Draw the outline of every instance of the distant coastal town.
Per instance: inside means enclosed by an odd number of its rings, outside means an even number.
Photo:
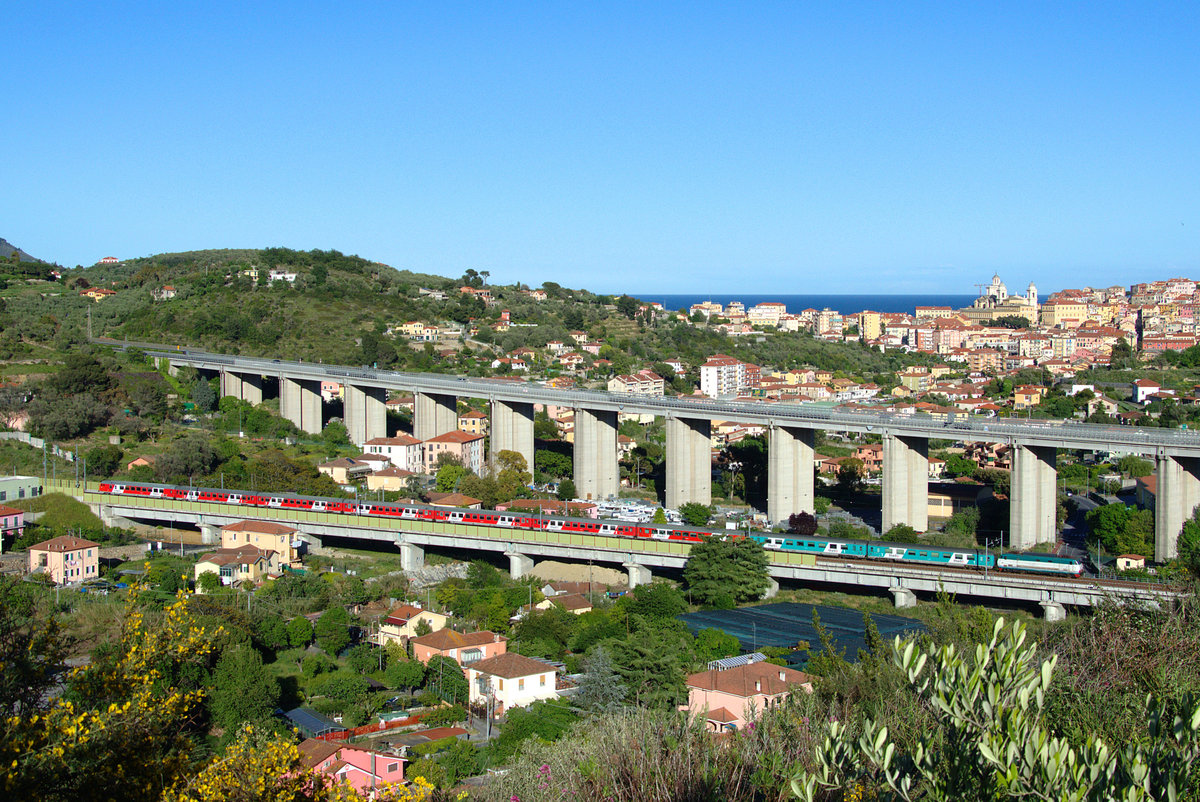
[[[1114,349],[1121,341],[1147,359],[1167,351],[1182,351],[1196,344],[1197,281],[1181,278],[1102,288],[1063,289],[1042,300],[1032,282],[1024,294],[1011,293],[997,274],[969,307],[956,309],[949,306],[916,306],[912,314],[863,310],[849,315],[830,309],[808,308],[792,314],[781,301],[760,302],[748,308],[736,300],[729,303],[701,302],[679,313],[693,323],[703,323],[732,337],[748,337],[764,331],[808,331],[821,340],[863,343],[882,352],[926,353],[963,366],[966,371],[994,374],[1041,367],[1055,377],[1065,377],[1090,368],[1108,366]],[[747,393],[771,397],[801,396],[817,400],[851,400],[811,375],[762,375],[751,366],[736,369],[727,357],[718,357],[701,367],[701,392],[718,397]],[[904,382],[912,390],[924,389],[922,382]],[[714,377],[726,373],[741,374],[732,379]]]

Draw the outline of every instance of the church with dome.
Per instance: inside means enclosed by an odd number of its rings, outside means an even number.
[[[960,310],[960,314],[972,322],[984,323],[1008,316],[1017,316],[1026,318],[1032,325],[1037,323],[1039,306],[1037,288],[1033,282],[1029,283],[1026,295],[1011,295],[999,275],[995,273],[990,284],[983,287],[980,295],[969,308]]]

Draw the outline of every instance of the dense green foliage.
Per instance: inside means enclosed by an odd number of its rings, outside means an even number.
[[[767,556],[761,543],[750,538],[706,536],[700,542],[693,545],[684,568],[684,578],[693,601],[705,606],[730,607],[734,604],[759,599],[768,587]]]

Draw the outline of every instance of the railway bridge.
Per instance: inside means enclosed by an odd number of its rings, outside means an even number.
[[[768,432],[768,519],[776,524],[801,511],[814,511],[814,438],[817,430],[877,433],[883,440],[882,531],[903,523],[921,532],[928,529],[928,442],[932,438],[1006,443],[1012,448],[1010,548],[1021,551],[1056,538],[1056,450],[1124,451],[1149,456],[1156,466],[1155,559],[1160,563],[1176,557],[1179,532],[1200,501],[1200,433],[1180,430],[991,418],[963,415],[942,417],[842,410],[814,405],[652,396],[551,388],[529,383],[216,354],[181,348],[146,346],[150,355],[173,369],[184,364],[220,377],[222,394],[261,404],[266,382],[277,382],[282,414],[303,431],[319,434],[324,424],[320,391],[321,381],[337,382],[344,387],[344,419],[353,441],[359,445],[386,434],[385,404],[389,390],[411,393],[414,399],[414,436],[423,440],[457,429],[456,399],[481,398],[491,405],[491,451],[514,450],[534,465],[534,405],[552,405],[575,409],[574,482],[582,498],[602,499],[618,494],[617,428],[620,414],[655,415],[666,419],[666,504],[676,508],[686,502],[711,503],[710,438],[713,420],[762,425]]]
[[[682,569],[690,552],[691,543],[614,535],[524,529],[439,521],[414,520],[279,508],[244,507],[218,503],[114,495],[99,492],[98,482],[84,488],[61,482],[54,489],[73,494],[98,511],[105,523],[181,524],[200,528],[207,542],[219,543],[219,527],[245,519],[289,523],[311,542],[345,539],[368,540],[398,548],[405,571],[422,567],[426,548],[488,552],[508,557],[511,575],[518,578],[532,570],[535,558],[604,563],[625,568],[630,588],[651,581],[654,569]],[[827,557],[769,549],[769,573],[777,589],[779,580],[806,585],[858,588],[865,592],[889,590],[899,608],[914,605],[917,593],[934,594],[942,591],[983,602],[1040,605],[1050,619],[1063,616],[1066,606],[1095,606],[1106,599],[1147,604],[1171,603],[1180,593],[1167,585],[1037,575]]]

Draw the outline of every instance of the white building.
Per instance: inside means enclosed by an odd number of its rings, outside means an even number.
[[[421,441],[409,435],[401,434],[394,437],[386,437],[372,438],[364,443],[364,453],[369,454],[377,454],[386,457],[391,464],[400,469],[417,473],[424,470],[423,453]]]
[[[736,396],[756,387],[759,381],[760,371],[758,367],[741,361],[727,355],[717,354],[700,366],[700,389],[703,394],[713,398]]]
[[[547,663],[512,652],[506,653],[472,663],[467,668],[471,705],[494,703],[495,716],[499,717],[512,707],[523,707],[537,701],[552,699],[557,696],[555,668]]]

